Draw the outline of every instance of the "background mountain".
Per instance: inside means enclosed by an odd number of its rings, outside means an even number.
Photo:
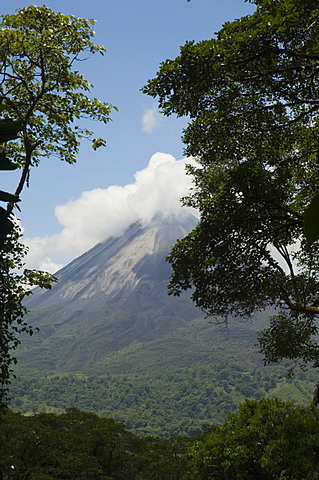
[[[54,373],[58,371],[76,372],[86,369],[110,354],[139,343],[146,343],[156,340],[174,332],[179,328],[187,326],[188,322],[203,315],[186,296],[181,299],[169,297],[166,292],[166,287],[170,273],[170,268],[165,259],[170,247],[178,238],[182,238],[196,223],[195,217],[187,216],[182,223],[176,224],[176,219],[171,217],[165,219],[159,216],[153,219],[152,223],[146,227],[134,223],[120,238],[112,238],[96,246],[58,272],[59,282],[50,290],[37,289],[25,304],[32,312],[29,318],[33,325],[40,327],[40,333],[28,345],[28,351],[23,354],[23,364],[31,360],[34,367],[43,373]]]
[[[149,225],[133,224],[122,236],[100,243],[58,272],[59,282],[49,291],[38,289],[27,299],[26,305],[31,311],[27,319],[30,324],[41,329],[32,338],[24,338],[18,353],[18,378],[12,385],[12,407],[25,412],[58,410],[73,406],[116,418],[140,433],[172,434],[177,433],[196,433],[202,423],[221,421],[229,410],[234,410],[244,398],[275,394],[292,400],[303,401],[310,399],[313,379],[304,375],[293,382],[278,376],[281,370],[263,367],[262,360],[255,347],[256,331],[264,327],[269,316],[267,312],[249,321],[231,318],[227,327],[204,317],[203,313],[194,307],[187,293],[179,298],[168,296],[166,288],[171,270],[165,259],[176,239],[184,237],[196,224],[196,219],[189,215],[182,218],[157,216]]]

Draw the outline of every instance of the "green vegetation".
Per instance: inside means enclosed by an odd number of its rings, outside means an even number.
[[[20,337],[23,332],[32,335],[34,331],[33,327],[25,321],[24,317],[26,312],[26,308],[23,304],[23,300],[30,292],[30,287],[36,285],[46,288],[50,288],[51,284],[54,280],[53,276],[47,273],[38,271],[30,270],[19,271],[23,266],[23,259],[26,253],[26,249],[19,239],[20,235],[18,226],[13,226],[7,234],[0,251],[1,260],[0,261],[0,372],[0,411],[5,405],[7,400],[8,388],[10,381],[11,374],[13,373],[12,367],[17,361],[16,357],[12,355],[12,350],[16,349],[20,343]]]
[[[159,98],[165,114],[190,115],[193,120],[184,134],[189,153],[196,156],[200,166],[189,170],[195,181],[194,192],[185,202],[200,209],[201,224],[174,247],[169,258],[174,270],[170,292],[177,295],[194,285],[193,300],[211,315],[248,315],[275,306],[281,311],[270,320],[270,326],[260,337],[260,346],[268,362],[299,359],[318,367],[317,323],[319,279],[318,232],[311,228],[317,212],[318,167],[317,72],[319,67],[318,24],[319,10],[314,0],[255,0],[256,14],[225,25],[214,40],[185,45],[176,61],[167,61],[145,91]],[[47,321],[48,332],[37,338],[38,348],[33,367],[38,376],[21,375],[12,385],[12,408],[26,414],[9,411],[0,416],[0,478],[6,480],[94,479],[101,480],[319,480],[319,414],[316,405],[294,407],[293,403],[265,397],[280,396],[302,402],[309,401],[313,372],[301,373],[297,379],[278,379],[279,369],[261,370],[251,348],[252,332],[245,336],[238,326],[228,348],[211,340],[207,327],[194,319],[142,344],[117,337],[117,347],[102,344],[98,320],[94,326],[96,344],[79,343],[75,335],[79,312],[64,331]],[[32,6],[4,19],[0,33],[0,56],[3,67],[0,96],[10,115],[22,122],[22,139],[7,148],[12,160],[23,169],[16,195],[20,194],[31,168],[41,157],[54,154],[72,164],[81,138],[92,134],[72,123],[83,114],[107,122],[110,106],[77,93],[91,86],[80,74],[69,70],[81,51],[96,52],[104,49],[91,43],[91,22],[55,14],[45,7]],[[20,265],[24,252],[15,236],[7,235],[2,261],[3,309],[8,307],[1,325],[2,373],[6,386],[12,360],[9,349],[19,343],[14,334],[34,331],[23,320],[25,311],[21,302],[26,293],[21,278],[11,271]],[[29,281],[39,282],[36,272],[28,274]],[[31,365],[30,357],[20,371],[25,373]],[[53,356],[39,367],[48,350]],[[93,149],[104,144],[102,139],[95,139]],[[126,312],[115,312],[116,319],[125,318]],[[21,358],[26,359],[26,348],[21,350]],[[6,212],[12,213],[12,201]]]
[[[17,271],[23,267],[23,258],[27,249],[19,242],[19,229],[12,216],[10,210],[0,207],[0,323],[0,410],[5,405],[10,379],[12,364],[16,363],[16,357],[11,355],[11,350],[16,348],[20,343],[18,336],[25,331],[32,335],[33,331],[32,327],[23,320],[26,310],[22,303],[23,299],[28,293],[30,286],[36,285],[49,288],[54,277],[45,273],[32,270],[26,270],[22,273]],[[14,171],[18,166],[9,159],[5,151],[6,146],[8,141],[15,140],[22,129],[22,122],[9,119],[0,119],[0,171]],[[10,206],[19,201],[19,197],[4,191],[0,191],[0,201],[9,202]],[[0,108],[0,113],[5,110],[4,104]]]
[[[191,479],[186,459],[187,446],[192,443],[188,438],[173,438],[161,441],[157,437],[140,438],[125,430],[124,425],[111,419],[102,419],[94,414],[81,412],[75,409],[69,409],[61,415],[44,414],[28,417],[9,412],[0,419],[0,447],[1,451],[0,470],[5,480],[31,478],[35,480],[60,478],[69,479],[80,479],[119,480],[134,479],[138,480]]]
[[[71,408],[60,414],[41,414],[26,416],[10,411],[0,417],[0,473],[4,480],[29,479],[36,480],[62,478],[66,479],[107,480],[206,480],[214,479],[255,480],[314,480],[319,478],[318,462],[319,448],[319,420],[318,409],[313,407],[296,408],[291,402],[284,402],[277,399],[262,399],[258,400],[247,400],[241,405],[238,414],[230,413],[222,425],[209,425],[203,433],[192,437],[174,436],[164,439],[149,435],[141,437],[127,431],[122,423]]]
[[[166,115],[189,116],[190,122],[184,133],[187,154],[195,157],[199,165],[188,169],[194,180],[194,188],[183,204],[198,208],[201,221],[192,232],[174,246],[168,259],[173,269],[169,290],[174,296],[193,286],[192,300],[210,315],[230,315],[249,316],[270,306],[280,312],[273,316],[270,326],[260,338],[261,349],[267,362],[298,359],[305,364],[318,365],[317,327],[319,280],[319,252],[316,234],[312,228],[318,226],[319,206],[317,196],[319,183],[318,162],[318,128],[319,10],[317,0],[251,0],[257,7],[253,14],[225,24],[213,39],[197,43],[187,42],[176,59],[164,61],[156,78],[149,81],[143,92],[159,99],[159,104]]]
[[[222,325],[215,325],[203,318],[186,320],[181,313],[180,318],[156,315],[151,309],[152,303],[140,318],[134,309],[131,313],[137,318],[127,334],[125,327],[119,332],[119,325],[127,326],[128,313],[117,308],[113,324],[114,311],[100,318],[90,318],[76,314],[66,322],[59,322],[59,317],[55,311],[34,311],[28,318],[30,323],[41,327],[31,339],[25,338],[17,352],[19,362],[15,369],[17,380],[13,381],[11,388],[11,408],[26,414],[45,412],[61,412],[68,407],[75,407],[87,411],[92,411],[104,417],[111,417],[124,423],[129,430],[139,435],[150,434],[165,437],[178,434],[192,435],[201,431],[203,424],[222,422],[230,411],[235,411],[245,398],[259,398],[265,396],[273,396],[305,404],[311,400],[314,385],[317,380],[315,372],[299,372],[294,380],[286,379],[287,371],[281,367],[264,367],[261,357],[253,346],[256,341],[256,330],[263,328],[268,316],[263,314],[252,322],[231,322],[228,330]],[[152,329],[152,336],[145,336],[145,316]]]
[[[23,135],[8,150],[11,159],[22,168],[26,176],[31,166],[37,164],[42,157],[55,156],[69,163],[75,163],[81,138],[91,139],[94,150],[106,143],[101,139],[92,139],[93,132],[81,127],[81,118],[96,120],[106,123],[110,120],[109,116],[112,106],[95,98],[91,99],[85,94],[91,90],[92,86],[76,68],[77,63],[96,53],[104,53],[106,47],[92,43],[94,32],[92,28],[96,21],[56,13],[47,7],[31,5],[28,7],[18,10],[16,14],[2,16],[0,35],[0,57],[1,61],[0,74],[1,79],[0,98],[6,107],[6,113],[21,122]],[[20,178],[24,185],[25,178]]]
[[[41,158],[54,156],[69,163],[75,163],[81,139],[91,139],[94,150],[106,144],[102,138],[92,138],[93,132],[81,126],[81,118],[96,120],[106,123],[110,120],[111,105],[94,98],[90,99],[84,92],[89,92],[92,86],[75,68],[76,63],[98,52],[103,54],[106,47],[92,43],[94,21],[56,13],[44,6],[31,5],[19,10],[13,15],[3,15],[0,25],[0,96],[2,120],[0,126],[17,130],[2,141],[15,140],[6,145],[6,152],[10,159],[10,169],[20,167],[21,175],[14,195],[0,193],[0,200],[7,202],[7,217],[11,214],[22,190],[29,181],[31,167],[39,164]]]
[[[21,122],[8,119],[0,119],[0,143],[1,147],[0,156],[0,171],[11,171],[15,170],[19,167],[8,158],[5,152],[5,148],[8,141],[17,139],[18,135],[22,130],[22,126]],[[8,234],[13,230],[14,224],[7,211],[2,207],[0,207],[0,247],[2,247]],[[0,201],[16,203],[20,200],[18,196],[0,190]],[[4,111],[5,107],[3,104],[0,108],[0,112]]]
[[[24,414],[33,414],[41,412],[62,412],[65,408],[74,407],[86,411],[92,411],[104,417],[111,417],[124,423],[129,430],[139,435],[155,435],[161,437],[176,435],[192,435],[201,432],[204,424],[219,423],[223,421],[229,412],[234,412],[246,398],[259,398],[264,396],[277,397],[299,403],[308,403],[312,397],[314,375],[302,373],[295,379],[279,378],[278,369],[249,368],[230,363],[231,364],[210,364],[196,365],[185,368],[175,366],[149,369],[147,372],[130,374],[110,374],[103,376],[76,374],[55,375],[46,377],[21,377],[11,383],[11,408]]]
[[[222,425],[208,428],[204,438],[193,446],[191,455],[193,467],[198,479],[230,480],[294,480],[298,479],[309,480],[319,479],[318,457],[319,436],[318,432],[319,422],[318,409],[313,407],[303,408],[295,408],[292,403],[274,399],[262,399],[258,401],[246,401],[240,408],[238,415],[231,413]]]

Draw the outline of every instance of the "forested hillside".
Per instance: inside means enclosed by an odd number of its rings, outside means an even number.
[[[175,435],[193,435],[201,432],[204,424],[222,423],[229,412],[235,412],[245,398],[276,397],[302,404],[311,401],[316,374],[299,374],[298,379],[290,380],[285,377],[280,377],[280,373],[285,374],[284,370],[247,366],[234,363],[217,363],[213,364],[196,365],[184,368],[175,366],[152,369],[141,374],[110,374],[103,376],[76,374],[67,374],[42,377],[20,377],[12,383],[11,393],[12,395],[11,408],[26,414],[32,414],[42,412],[63,412],[65,408],[74,407],[89,412],[95,412],[104,417],[110,417],[124,423],[127,429],[139,435],[153,435],[164,437]]]

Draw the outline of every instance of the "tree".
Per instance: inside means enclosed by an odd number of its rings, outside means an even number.
[[[32,270],[25,270],[19,273],[23,265],[23,259],[27,249],[19,242],[20,230],[12,215],[0,206],[0,245],[1,249],[0,274],[0,412],[6,404],[10,379],[13,372],[11,367],[17,360],[11,353],[20,343],[18,335],[27,331],[31,336],[34,329],[23,320],[26,310],[23,304],[23,298],[31,293],[30,287],[35,285],[50,288],[52,282],[56,280],[53,276],[44,272]],[[3,147],[0,153],[0,170],[4,171],[19,168],[6,156],[5,146],[8,141],[16,139],[18,134],[22,129],[21,122],[3,118],[0,122],[0,143]],[[0,200],[12,203],[19,201],[19,196],[0,191]]]
[[[186,42],[178,58],[163,63],[155,79],[150,80],[142,91],[158,99],[164,114],[188,115],[191,120],[184,133],[187,154],[196,157],[199,166],[187,168],[194,180],[194,186],[189,196],[183,199],[184,204],[199,209],[200,223],[189,235],[175,244],[168,258],[173,270],[168,292],[175,296],[192,287],[194,303],[212,316],[249,316],[268,307],[278,310],[271,320],[270,328],[260,335],[260,345],[266,362],[277,362],[284,358],[294,361],[298,359],[318,365],[318,345],[314,338],[317,333],[316,317],[319,313],[319,260],[317,235],[306,235],[304,217],[312,204],[306,227],[311,226],[316,210],[315,200],[319,184],[318,156],[319,148],[318,110],[319,106],[318,88],[319,48],[318,4],[313,0],[255,0],[256,10],[254,14],[225,24],[215,38],[197,43]]]
[[[81,118],[108,122],[112,106],[95,98],[91,100],[86,94],[92,86],[74,67],[77,61],[81,61],[98,52],[103,54],[105,48],[92,42],[94,20],[88,20],[56,13],[44,6],[38,7],[33,5],[19,10],[16,14],[2,16],[0,27],[0,125],[0,170],[21,169],[21,175],[15,193],[0,192],[0,201],[7,203],[7,209],[0,207],[0,381],[2,387],[0,391],[0,402],[4,405],[12,372],[11,365],[16,362],[16,358],[11,356],[11,352],[19,343],[18,335],[25,330],[31,334],[34,330],[23,321],[26,311],[23,302],[24,297],[30,294],[30,286],[38,285],[49,289],[54,277],[43,272],[26,270],[22,273],[16,270],[23,267],[23,259],[27,249],[19,242],[20,233],[13,214],[14,208],[20,200],[21,191],[29,181],[31,167],[39,164],[41,158],[54,156],[71,164],[75,162],[81,139],[86,138],[92,141],[92,148],[96,149],[106,144],[102,138],[93,138],[93,132],[81,126]]]
[[[153,436],[144,437],[145,445],[141,457],[142,470],[144,473],[140,478],[144,480],[190,480],[195,479],[188,464],[188,451],[193,442],[192,437],[177,436],[173,436],[165,439],[161,439]]]
[[[143,480],[151,477],[143,476],[143,450],[145,443],[142,439],[127,431],[123,424],[112,419],[101,418],[92,413],[82,412],[75,409],[68,409],[62,415],[39,413],[33,416],[26,416],[8,411],[6,415],[1,417],[0,440],[0,476],[2,471],[5,479],[12,480],[23,478],[56,478],[75,479],[84,478],[90,480],[125,480],[129,478],[136,478]]]
[[[24,320],[27,310],[23,303],[24,298],[32,293],[31,286],[39,286],[45,288],[51,288],[52,282],[57,281],[55,277],[48,273],[40,271],[26,269],[22,270],[23,266],[23,259],[26,253],[26,248],[20,241],[20,231],[18,226],[15,224],[8,234],[4,243],[1,249],[0,274],[0,413],[6,405],[8,397],[8,389],[13,372],[12,367],[17,361],[16,357],[12,355],[12,350],[16,349],[20,343],[19,336],[24,332],[32,335],[35,329]]]
[[[207,480],[213,478],[217,480],[256,480],[292,480],[296,479],[311,480],[319,478],[318,461],[318,444],[319,440],[318,431],[318,413],[316,409],[308,408],[301,409],[294,407],[291,403],[282,401],[278,399],[261,399],[259,400],[247,400],[240,407],[238,414],[230,413],[223,424],[209,427],[201,439],[193,446],[190,456],[194,471],[197,475],[198,480]]]
[[[40,158],[54,156],[71,164],[75,162],[81,139],[86,138],[91,140],[93,149],[106,145],[102,138],[93,138],[93,132],[81,126],[80,120],[84,118],[108,123],[112,106],[95,98],[91,99],[85,94],[93,87],[75,68],[76,63],[98,52],[104,54],[105,46],[94,44],[91,39],[95,32],[91,29],[96,20],[88,20],[56,13],[44,6],[38,7],[32,5],[19,10],[16,14],[2,16],[0,27],[0,99],[5,107],[5,116],[21,122],[22,132],[18,140],[7,145],[7,153],[11,160],[22,169],[21,177],[15,193],[18,197],[28,181],[31,167],[39,163]],[[7,211],[12,212],[12,202]]]
[[[0,154],[0,171],[8,171],[15,170],[19,167],[6,156],[5,149],[6,143],[11,140],[16,139],[22,128],[21,122],[8,119],[0,119],[0,144],[2,147]],[[11,215],[2,207],[0,207],[0,248],[5,241],[6,237],[9,233],[14,228],[14,224],[9,217]],[[5,202],[16,203],[20,200],[18,196],[0,190],[0,200]],[[5,110],[3,105],[0,110],[1,111]]]

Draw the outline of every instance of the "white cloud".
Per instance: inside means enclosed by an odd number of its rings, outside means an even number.
[[[145,108],[144,111],[142,119],[142,128],[143,132],[151,134],[152,133],[157,129],[158,129],[161,123],[162,118],[156,106],[149,108]]]
[[[27,268],[37,268],[53,272],[62,267],[61,262],[65,264],[107,238],[121,235],[128,226],[134,222],[139,221],[146,223],[150,221],[156,213],[160,212],[164,214],[177,214],[183,211],[180,202],[180,198],[188,193],[191,186],[191,177],[185,174],[185,165],[195,161],[189,158],[177,160],[171,155],[163,153],[156,153],[151,158],[146,168],[135,173],[135,183],[122,186],[111,186],[105,189],[100,188],[83,192],[79,198],[69,201],[63,205],[58,205],[55,209],[55,215],[63,228],[61,232],[51,236],[28,238],[23,239],[29,247],[29,253],[27,257]],[[192,213],[191,209],[186,209]]]

